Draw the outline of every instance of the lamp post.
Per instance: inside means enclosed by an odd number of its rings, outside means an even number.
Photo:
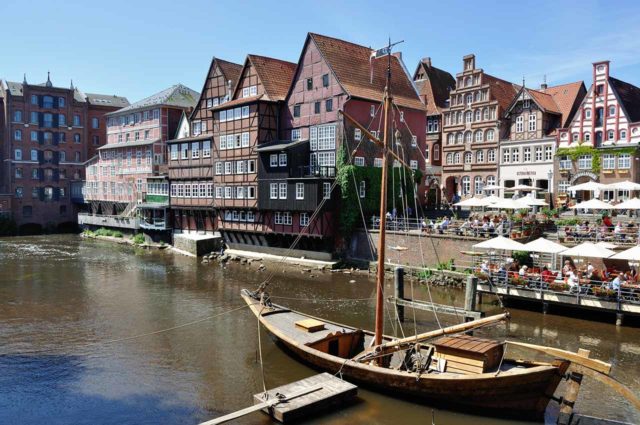
[[[549,201],[549,205],[550,209],[553,209],[553,199],[555,191],[553,188],[552,177],[553,179],[553,170],[548,170],[548,183]]]

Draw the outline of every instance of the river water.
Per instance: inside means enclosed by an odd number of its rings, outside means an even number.
[[[229,264],[226,268],[168,252],[147,250],[67,235],[0,239],[0,424],[194,424],[252,404],[252,395],[262,390],[262,377],[257,358],[257,320],[246,308],[166,332],[153,332],[193,322],[244,305],[238,294],[241,288],[254,288],[267,276],[254,265]],[[592,356],[613,362],[613,375],[640,393],[640,328],[615,327],[610,319],[602,323],[512,309],[512,320],[508,327],[502,325],[475,333],[576,350],[581,347],[591,350]],[[313,272],[313,276],[298,270],[266,265],[276,272],[270,293],[291,299],[277,300],[301,311],[352,325],[372,329],[374,285],[369,275]],[[513,423],[449,412],[360,389],[359,402],[345,409],[308,421],[312,424],[428,424],[434,410],[437,424],[466,424]],[[576,409],[583,413],[640,423],[640,415],[611,391],[586,377]],[[315,372],[291,358],[262,333],[266,387],[270,388],[309,376]],[[462,290],[437,288],[431,290],[435,302],[463,305]],[[437,327],[433,313],[417,312],[415,322],[419,332]],[[234,423],[269,424],[267,416],[257,412]],[[414,285],[415,298],[427,299],[426,288]],[[413,332],[414,320],[409,309],[404,331]],[[443,326],[458,322],[456,316],[440,316]],[[498,312],[496,305],[487,302],[482,309]],[[388,322],[387,333],[394,331]]]

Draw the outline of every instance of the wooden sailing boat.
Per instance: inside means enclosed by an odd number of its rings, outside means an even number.
[[[346,113],[341,113],[367,137],[382,147],[382,169],[380,211],[380,230],[378,250],[375,331],[370,332],[307,315],[271,303],[264,284],[255,293],[244,289],[241,295],[265,329],[291,353],[301,360],[315,368],[337,374],[347,380],[383,391],[389,395],[404,395],[427,401],[434,406],[454,409],[477,414],[533,420],[542,419],[547,406],[572,362],[580,365],[582,373],[594,372],[607,378],[611,366],[587,356],[547,347],[527,345],[528,348],[554,355],[557,359],[549,363],[505,358],[506,343],[458,335],[472,329],[509,319],[507,313],[395,340],[383,334],[383,284],[384,280],[387,180],[387,163],[389,154],[409,169],[405,162],[388,148],[389,130],[388,126],[392,100],[390,87],[390,64],[387,71],[387,84],[384,94],[384,134],[382,142]],[[391,43],[385,52],[390,55]]]

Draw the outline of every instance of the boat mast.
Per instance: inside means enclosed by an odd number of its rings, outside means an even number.
[[[389,128],[388,121],[392,99],[390,87],[391,83],[391,42],[389,38],[389,44],[387,52],[388,58],[386,81],[384,92],[384,128],[382,154],[382,167],[380,209],[380,224],[378,248],[377,268],[376,291],[375,333],[374,342],[376,346],[382,344],[383,330],[383,316],[384,300],[383,295],[386,236],[387,189],[387,169]]]

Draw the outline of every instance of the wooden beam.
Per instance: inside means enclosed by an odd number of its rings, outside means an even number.
[[[578,373],[593,378],[611,388],[630,402],[636,409],[640,410],[640,400],[636,393],[614,378],[605,374],[598,372],[588,367],[577,364],[573,364],[569,367],[573,369]]]
[[[609,375],[611,368],[611,364],[595,359],[588,358],[581,354],[552,347],[544,346],[512,341],[506,341],[506,343],[544,353],[554,357],[571,361],[574,364],[581,365],[606,375]]]
[[[382,148],[384,147],[383,143],[376,137],[347,113],[341,110],[338,111],[350,122],[356,127],[360,129],[363,133],[369,140],[377,145]],[[401,163],[405,167],[412,173],[415,171],[402,159],[391,149],[388,153]]]
[[[393,298],[392,302],[399,306],[404,306],[426,311],[433,311],[439,313],[473,317],[475,320],[483,317],[483,313],[476,311],[470,311],[460,308],[452,306],[434,303],[430,303],[426,302],[407,299]]]

